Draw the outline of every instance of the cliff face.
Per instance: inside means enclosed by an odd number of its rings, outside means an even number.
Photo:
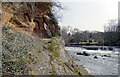
[[[19,3],[14,3],[8,2],[10,3],[5,2],[3,3],[2,4],[2,54],[2,69],[3,75],[81,75],[79,76],[83,75],[80,73],[82,73],[79,68],[82,68],[78,65],[77,65],[73,58],[68,55],[67,54],[64,49],[64,42],[60,36],[61,36],[60,28],[58,25],[58,23],[52,12],[52,8],[53,4],[52,2],[38,3],[40,2],[34,3],[35,2],[29,3],[23,3],[25,2]],[[85,72],[85,70],[82,71]],[[42,38],[44,39],[39,39]]]
[[[52,2],[25,2],[19,3],[13,2],[9,3],[5,2],[3,3],[2,4],[2,13],[3,11],[2,18],[2,25],[4,26],[8,26],[13,28],[14,29],[22,31],[26,31],[32,34],[32,35],[36,35],[40,37],[41,38],[47,38],[56,36],[60,36],[61,35],[60,30],[60,26],[59,28],[58,23],[52,12],[52,8],[53,4]]]

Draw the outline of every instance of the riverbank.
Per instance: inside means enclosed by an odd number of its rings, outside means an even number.
[[[67,59],[68,58],[68,60],[70,62],[70,64],[73,64],[71,66],[76,66],[78,70],[80,70],[80,73],[81,73],[82,77],[86,77],[86,76],[93,77],[93,75],[91,74],[91,71],[86,67],[83,66],[83,65],[78,64],[78,62],[80,61],[80,59],[78,59],[73,56],[72,56],[68,53]],[[72,63],[71,63],[72,62]]]
[[[72,56],[73,56],[77,59],[81,61],[78,61],[78,64],[88,68],[89,69],[90,69],[92,75],[118,75],[118,64],[119,66],[118,61],[118,57],[119,53],[117,51],[115,52],[116,51],[111,51],[97,50],[89,50],[79,47],[67,47],[65,48],[67,52],[67,53],[71,55]],[[85,52],[89,54],[91,55],[89,56],[81,55],[77,55],[77,53],[82,53]],[[96,59],[95,57],[96,55]]]

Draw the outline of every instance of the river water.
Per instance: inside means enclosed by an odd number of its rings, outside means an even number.
[[[83,66],[89,69],[91,74],[94,75],[118,75],[118,65],[119,65],[118,61],[118,59],[119,61],[118,56],[120,56],[119,51],[120,50],[116,48],[112,51],[106,50],[89,50],[79,47],[65,47],[65,49],[69,55],[73,56],[77,59],[80,59],[80,61],[78,61],[78,64]],[[85,50],[85,52],[90,54],[90,56],[78,55],[77,54],[78,52],[82,52],[80,53],[84,52]],[[96,56],[97,56],[97,58],[93,58]],[[103,56],[103,55],[107,55],[108,56]]]

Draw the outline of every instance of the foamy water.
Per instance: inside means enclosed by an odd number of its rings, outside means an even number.
[[[69,55],[70,54],[72,56],[73,56],[77,59],[78,59],[82,60],[78,62],[78,64],[83,65],[83,66],[88,68],[89,69],[90,69],[92,75],[118,75],[118,64],[119,66],[118,61],[119,49],[118,51],[116,50],[112,51],[108,51],[107,49],[107,51],[103,50],[87,50],[83,48],[79,47],[65,47],[65,49]],[[78,52],[82,52],[80,53],[84,52],[84,51],[90,54],[90,56],[79,55],[75,54]],[[107,55],[111,57],[106,57],[102,55]],[[99,58],[97,59],[93,58],[96,56]]]

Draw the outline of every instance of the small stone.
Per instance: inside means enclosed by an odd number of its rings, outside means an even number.
[[[38,53],[41,53],[41,51],[38,51]]]

